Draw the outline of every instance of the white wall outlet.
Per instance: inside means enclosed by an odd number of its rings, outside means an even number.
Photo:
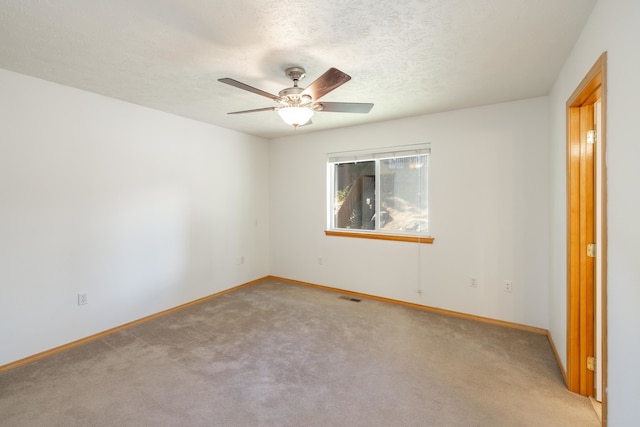
[[[471,277],[470,280],[470,286],[474,288],[477,288],[478,286],[478,282],[477,278],[473,277]]]
[[[245,256],[243,255],[241,256],[240,257],[240,264],[243,264],[241,265],[245,264]]]
[[[323,257],[318,257],[318,263],[319,265],[323,265],[324,262]]]
[[[505,292],[512,292],[512,282],[509,280],[505,280],[503,283],[503,288]]]
[[[88,293],[86,292],[82,292],[84,293],[78,293],[77,298],[77,302],[78,306],[84,305],[88,304]]]

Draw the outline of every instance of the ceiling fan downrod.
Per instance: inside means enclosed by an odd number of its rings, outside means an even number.
[[[297,87],[298,85],[299,80],[303,79],[306,75],[305,71],[303,68],[299,67],[290,67],[285,70],[285,74],[294,82],[294,87]]]
[[[288,107],[297,107],[306,106],[313,101],[312,97],[308,95],[303,95],[304,88],[298,87],[298,81],[305,77],[305,70],[300,67],[290,67],[285,70],[285,74],[293,81],[293,86],[282,90],[278,94],[280,98],[279,102]]]

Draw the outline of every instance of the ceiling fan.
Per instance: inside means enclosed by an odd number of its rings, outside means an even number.
[[[285,74],[293,81],[293,86],[282,90],[276,95],[258,89],[230,78],[222,78],[217,81],[272,99],[281,105],[277,106],[232,112],[227,114],[239,114],[266,111],[277,111],[284,122],[296,128],[310,123],[311,118],[315,112],[367,113],[371,110],[374,104],[370,103],[322,102],[320,98],[350,80],[350,76],[335,68],[331,68],[313,82],[306,88],[299,87],[298,82],[305,77],[305,70],[300,67],[290,67],[285,70]]]

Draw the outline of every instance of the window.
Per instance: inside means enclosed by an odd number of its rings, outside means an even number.
[[[329,190],[328,235],[340,235],[352,237],[365,237],[389,240],[404,240],[430,243],[434,240],[429,237],[428,206],[428,170],[430,149],[428,145],[420,145],[375,151],[334,153],[329,155],[328,164]]]

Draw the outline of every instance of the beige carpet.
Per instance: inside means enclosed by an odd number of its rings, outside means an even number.
[[[365,299],[355,302],[340,298],[336,293],[272,281],[265,281],[46,359],[0,375],[0,426],[9,426],[599,426],[589,400],[566,390],[546,336]]]

